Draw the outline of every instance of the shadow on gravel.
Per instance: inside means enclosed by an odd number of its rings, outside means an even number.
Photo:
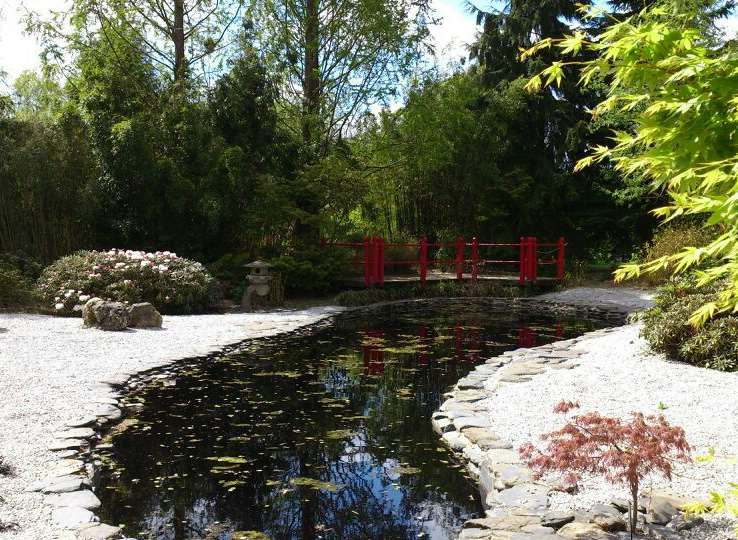
[[[14,473],[13,467],[0,455],[0,476],[12,476]],[[6,522],[2,520],[2,513],[0,510],[0,533],[4,532],[15,531],[19,530],[18,524],[10,522]],[[4,498],[0,494],[0,504],[5,502]]]

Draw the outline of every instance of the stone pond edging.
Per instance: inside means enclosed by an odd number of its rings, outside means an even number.
[[[94,512],[102,505],[92,488],[100,458],[96,451],[109,449],[109,445],[103,442],[103,435],[124,417],[125,406],[121,400],[127,391],[154,378],[167,377],[159,373],[162,367],[180,362],[187,358],[172,362],[167,361],[158,366],[139,372],[133,372],[99,381],[103,391],[91,400],[97,410],[92,414],[67,423],[67,429],[55,434],[56,441],[46,449],[54,453],[56,460],[45,479],[28,486],[27,491],[44,493],[47,497],[45,502],[52,507],[52,519],[60,528],[75,529],[80,540],[104,540],[121,537],[119,527],[101,523]],[[577,305],[533,298],[437,298],[386,302],[346,309],[341,312],[323,316],[315,322],[305,324],[295,330],[268,335],[269,339],[294,332],[315,332],[344,318],[349,319],[364,316],[368,313],[400,311],[412,311],[418,307],[470,302],[482,302],[493,308],[522,313],[548,311],[553,314],[599,319],[615,324],[623,324],[625,313],[616,309]],[[479,429],[471,415],[456,415],[442,411],[433,415],[434,426],[440,419],[449,419],[442,431],[446,442],[455,436],[446,434],[456,431],[458,438],[455,445],[450,445],[465,456],[473,451],[460,451],[462,438],[473,437],[471,429]],[[451,400],[460,403],[459,410],[474,411],[474,399],[463,400],[473,396],[475,382],[492,373],[494,364],[489,361],[457,383],[457,391],[451,393]],[[205,358],[235,350],[245,342],[261,338],[250,338],[239,343],[221,348]],[[533,531],[534,520],[525,517],[520,520],[520,531]],[[472,530],[480,530],[467,527],[460,538],[504,538],[492,536],[470,536]],[[482,468],[469,459],[470,470],[481,480]],[[507,364],[513,360],[513,351],[504,355],[496,363]],[[488,448],[496,450],[504,462],[503,450],[511,454],[510,448]],[[560,351],[562,342],[552,345]],[[482,449],[475,443],[480,452],[473,457],[480,457]],[[525,372],[516,376],[523,380]],[[573,344],[581,338],[567,341]],[[476,440],[488,444],[482,437]]]
[[[574,540],[616,540],[630,538],[630,533],[624,532],[628,505],[627,501],[615,500],[609,505],[598,504],[588,512],[563,512],[550,510],[549,495],[556,491],[574,493],[577,488],[562,481],[536,479],[533,473],[522,461],[516,449],[494,430],[488,417],[490,413],[484,402],[499,386],[531,381],[533,376],[543,374],[548,370],[572,369],[578,366],[578,358],[586,353],[575,348],[584,341],[601,337],[615,331],[618,327],[609,327],[584,334],[578,337],[532,348],[520,348],[489,359],[457,382],[453,390],[443,395],[447,398],[432,416],[432,425],[443,441],[464,464],[471,477],[478,483],[485,516],[466,521],[458,540],[554,540],[566,538]],[[684,502],[664,494],[655,493],[642,499],[643,508],[639,504],[639,523],[649,537],[659,540],[675,540],[681,538],[679,532],[701,523],[700,517],[688,522],[680,516],[679,507]],[[556,310],[597,315],[620,326],[625,322],[629,314],[628,310],[615,307],[601,308],[567,305],[556,302],[536,302],[536,307],[548,306]]]

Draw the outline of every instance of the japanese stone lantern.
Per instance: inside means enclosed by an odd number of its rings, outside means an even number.
[[[241,302],[241,306],[246,310],[251,311],[253,302],[252,301],[253,294],[259,297],[265,297],[269,295],[270,291],[270,284],[272,277],[269,272],[272,265],[258,260],[247,264],[243,266],[249,269],[249,273],[247,277],[249,284],[244,292]]]

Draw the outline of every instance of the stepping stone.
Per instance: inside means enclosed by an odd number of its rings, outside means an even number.
[[[455,393],[454,398],[457,402],[472,402],[479,401],[487,397],[485,393],[479,391],[473,390],[461,390]]]
[[[590,523],[572,522],[563,526],[557,533],[561,537],[572,540],[617,540],[618,536],[604,531],[596,525]]]
[[[84,464],[82,461],[74,460],[66,460],[71,463],[57,465],[50,470],[50,477],[55,478],[73,475],[80,472],[84,469]]]
[[[53,479],[49,482],[47,482],[47,485],[40,489],[41,492],[47,494],[54,494],[74,492],[84,488],[89,484],[86,480],[80,476],[69,476],[67,477],[61,477]]]
[[[99,508],[101,506],[101,502],[97,496],[90,490],[81,490],[48,497],[49,504],[56,507],[77,507],[92,510]]]
[[[479,439],[476,443],[481,449],[486,451],[488,450],[503,449],[508,450],[513,448],[512,444],[499,439]]]
[[[672,518],[678,515],[683,507],[688,501],[674,497],[667,494],[657,493],[651,495],[649,503],[647,505],[648,511],[645,519],[650,523],[660,525],[665,525],[670,522]]]
[[[97,417],[103,417],[107,418],[111,420],[116,420],[122,416],[121,410],[116,407],[112,405],[104,405],[95,413]]]
[[[105,524],[99,524],[88,527],[86,527],[79,531],[77,537],[81,540],[107,540],[115,537],[120,532],[121,528]]]
[[[468,438],[473,444],[477,444],[477,442],[481,440],[496,439],[497,437],[493,432],[488,429],[481,427],[466,427],[461,430],[464,436]]]
[[[95,435],[95,431],[88,427],[83,427],[79,428],[74,428],[61,432],[56,433],[55,437],[59,439],[89,439]]]
[[[541,521],[542,526],[550,527],[554,529],[559,529],[565,525],[575,520],[575,516],[572,512],[553,511],[545,513]]]
[[[518,484],[518,485],[491,495],[488,499],[492,499],[493,503],[505,506],[514,507],[521,507],[536,511],[541,510],[545,511],[548,505],[548,497],[549,487],[537,484]]]
[[[78,450],[73,450],[69,449],[71,450],[66,450],[60,451],[55,453],[55,457],[61,459],[65,459],[74,458],[78,457],[79,453]]]
[[[463,437],[458,431],[451,431],[443,434],[442,438],[451,449],[458,451],[462,451],[469,444],[468,440]]]
[[[490,426],[490,422],[485,418],[477,416],[467,416],[455,419],[454,420],[454,424],[458,430],[463,430],[468,427],[475,427],[482,428]]]
[[[93,425],[97,422],[97,418],[94,416],[89,416],[87,417],[83,417],[66,423],[66,426],[73,428],[78,428],[87,427]]]
[[[521,461],[518,453],[512,450],[506,449],[493,449],[486,452],[485,455],[487,463],[495,470],[501,470],[503,465],[517,465],[521,463]]]
[[[58,451],[74,449],[78,449],[87,444],[86,440],[76,439],[61,439],[46,447],[51,451]]]
[[[88,510],[83,508],[67,507],[62,508],[56,508],[52,513],[52,518],[55,523],[64,528],[74,529],[86,524],[97,522],[99,520],[95,514]]]
[[[522,467],[513,465],[509,465],[501,469],[498,473],[498,479],[503,483],[506,488],[509,488],[522,483],[528,483],[532,482],[533,478],[532,472],[526,467]]]

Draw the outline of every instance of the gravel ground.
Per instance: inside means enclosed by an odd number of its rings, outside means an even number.
[[[654,294],[652,290],[621,287],[580,287],[563,290],[559,292],[549,293],[538,296],[539,299],[556,301],[576,305],[612,306],[630,311],[641,310],[651,306]]]
[[[670,423],[684,428],[689,442],[694,448],[693,456],[704,456],[713,448],[716,456],[712,461],[675,465],[673,481],[650,477],[642,487],[665,490],[690,499],[704,500],[711,490],[727,491],[729,482],[738,481],[738,393],[738,373],[725,373],[674,362],[648,351],[647,344],[640,336],[640,325],[626,325],[602,337],[584,340],[575,347],[586,352],[575,369],[567,370],[550,370],[529,382],[501,385],[492,393],[488,403],[494,431],[506,438],[516,448],[526,442],[539,442],[540,435],[561,427],[566,419],[553,413],[554,405],[563,400],[579,401],[582,412],[597,411],[608,416],[627,417],[633,410],[649,414],[663,413]],[[553,509],[567,510],[575,508],[587,509],[598,503],[607,503],[615,497],[627,497],[625,488],[613,486],[597,478],[585,478],[580,484],[580,492],[575,495],[557,494],[552,502]],[[618,304],[632,309],[647,305],[648,295],[644,290],[615,289],[573,289],[545,296],[552,300],[582,303],[589,299],[597,305],[606,297],[611,305]],[[709,527],[701,527],[693,537],[714,540],[733,537],[728,519],[712,519]]]
[[[109,332],[82,329],[80,319],[21,314],[0,314],[0,339],[0,453],[17,472],[13,477],[0,477],[0,496],[6,500],[0,507],[0,522],[15,522],[20,526],[17,532],[0,532],[0,539],[46,540],[75,538],[73,532],[56,531],[51,521],[51,509],[45,504],[43,495],[23,492],[30,483],[46,478],[46,472],[55,460],[46,447],[55,440],[52,434],[63,429],[65,423],[93,412],[98,406],[92,402],[98,396],[106,396],[108,387],[98,381],[152,368],[186,357],[203,355],[248,338],[265,336],[293,330],[336,312],[339,308],[324,307],[298,311],[284,311],[269,313],[184,316],[165,316],[163,330],[131,330],[123,332]]]

